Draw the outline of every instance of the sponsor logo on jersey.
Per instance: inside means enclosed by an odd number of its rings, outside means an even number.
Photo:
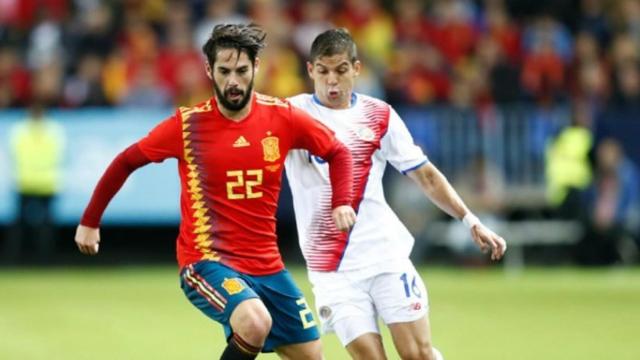
[[[280,168],[280,164],[276,164],[272,165],[269,165],[265,166],[266,169],[271,172],[276,172]]]
[[[422,304],[420,302],[416,302],[410,305],[410,309],[414,311],[418,311],[422,309]]]
[[[244,289],[244,285],[237,279],[236,278],[228,279],[226,277],[221,286],[226,290],[229,295],[233,295],[239,293]]]
[[[241,147],[245,147],[250,146],[250,143],[246,140],[244,136],[239,136],[233,144],[233,147],[237,147],[235,148]]]
[[[279,138],[272,136],[270,132],[267,133],[268,136],[261,140],[263,148],[264,158],[265,161],[274,162],[280,158],[279,145]]]

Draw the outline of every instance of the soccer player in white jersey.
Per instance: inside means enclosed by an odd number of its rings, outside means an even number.
[[[289,99],[292,104],[303,109],[333,130],[337,137],[352,151],[354,178],[354,208],[357,212],[357,221],[349,233],[339,231],[331,222],[331,193],[329,171],[326,162],[302,150],[290,151],[285,163],[286,171],[292,191],[300,245],[307,264],[309,280],[312,284],[323,333],[335,332],[353,359],[386,359],[377,322],[379,316],[390,331],[396,350],[403,359],[442,359],[442,355],[431,345],[427,291],[420,276],[408,258],[415,240],[386,202],[383,192],[382,177],[387,162],[416,182],[429,199],[450,215],[462,220],[468,227],[475,242],[482,250],[490,251],[492,260],[500,260],[506,249],[505,241],[481,223],[470,211],[447,180],[416,145],[399,115],[386,102],[352,91],[361,67],[354,41],[345,29],[333,29],[320,34],[312,44],[307,70],[314,83],[314,94],[302,94]]]

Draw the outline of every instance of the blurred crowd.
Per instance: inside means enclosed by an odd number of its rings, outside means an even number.
[[[309,89],[304,63],[312,38],[322,30],[335,26],[347,27],[356,39],[366,69],[359,82],[360,91],[385,98],[394,105],[423,105],[445,103],[463,107],[522,102],[546,103],[581,97],[596,107],[611,102],[636,103],[640,98],[640,2],[636,0],[572,0],[531,2],[502,0],[348,0],[344,1],[230,0],[6,0],[0,2],[0,108],[25,106],[34,98],[46,100],[50,105],[65,107],[138,105],[190,105],[210,95],[210,87],[204,75],[200,48],[216,23],[256,21],[268,31],[268,44],[258,85],[260,91],[279,96],[288,96]]]
[[[424,142],[431,158],[442,165],[474,209],[505,218],[512,217],[514,200],[522,191],[506,191],[515,184],[511,162],[526,170],[526,176],[546,185],[546,204],[553,208],[553,217],[582,220],[586,232],[577,256],[585,263],[609,263],[618,261],[622,254],[640,254],[640,147],[636,146],[640,122],[640,0],[348,0],[340,1],[310,0],[0,0],[0,109],[46,106],[64,108],[137,106],[189,106],[212,96],[211,85],[205,74],[201,49],[216,23],[256,22],[268,33],[255,88],[266,94],[284,97],[312,90],[304,66],[312,40],[320,32],[336,26],[347,28],[355,38],[364,66],[355,90],[388,100],[404,116],[418,142]],[[438,146],[438,131],[449,127],[458,129],[445,137],[469,148]],[[461,161],[444,162],[445,157],[464,152]],[[442,104],[446,112],[428,112]],[[514,149],[532,148],[519,156]],[[498,156],[486,156],[494,147]],[[517,135],[522,127],[526,132],[520,139]],[[531,166],[527,158],[542,166]]]

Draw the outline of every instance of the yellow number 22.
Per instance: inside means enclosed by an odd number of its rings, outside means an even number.
[[[233,200],[242,199],[253,199],[262,197],[263,193],[260,191],[254,191],[254,187],[262,184],[263,178],[263,172],[260,168],[256,170],[248,170],[244,172],[241,170],[226,171],[227,178],[232,178],[226,182],[228,200],[229,199]],[[244,187],[244,192],[240,193],[233,192],[236,187]]]
[[[299,313],[303,327],[303,329],[307,329],[311,327],[316,326],[315,320],[312,312],[309,308],[305,298],[304,297],[297,300],[296,303],[303,309],[299,311]]]

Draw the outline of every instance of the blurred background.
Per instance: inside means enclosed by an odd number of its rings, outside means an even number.
[[[255,21],[267,29],[268,42],[256,84],[257,91],[284,97],[311,90],[304,65],[311,42],[318,33],[333,26],[347,27],[356,39],[364,70],[357,82],[357,91],[385,99],[399,111],[419,144],[483,219],[513,243],[507,265],[517,267],[526,261],[594,265],[637,263],[640,226],[640,147],[634,144],[640,132],[640,2],[636,0],[603,1],[591,0],[535,1],[496,0],[304,1],[265,0],[251,1],[172,1],[24,0],[0,2],[0,222],[5,262],[60,262],[72,249],[71,234],[98,178],[115,155],[173,112],[175,106],[191,106],[211,96],[200,49],[216,23]],[[105,213],[105,229],[138,239],[122,248],[129,255],[169,260],[178,221],[178,183],[174,162],[148,167],[133,176]],[[387,197],[418,239],[414,258],[482,265],[486,259],[475,252],[464,230],[423,199],[417,186],[406,186],[407,179],[391,171],[387,179]],[[279,217],[283,251],[299,262],[290,197],[285,185]]]
[[[347,0],[343,1],[231,0],[6,0],[0,1],[0,258],[6,286],[23,265],[73,265],[174,264],[174,247],[179,219],[179,187],[175,161],[146,167],[133,174],[104,214],[100,257],[81,257],[73,245],[73,233],[96,182],[113,157],[180,106],[195,105],[213,94],[204,71],[201,48],[216,23],[256,22],[266,29],[268,46],[263,53],[255,89],[266,94],[285,97],[312,90],[304,67],[310,44],[317,33],[335,26],[347,27],[356,40],[364,70],[357,82],[357,91],[384,99],[399,112],[420,146],[449,179],[475,213],[510,242],[507,257],[494,268],[523,276],[525,265],[543,266],[546,280],[554,278],[559,266],[606,266],[599,275],[637,265],[640,240],[640,78],[640,0]],[[476,269],[488,267],[487,257],[475,250],[465,228],[436,209],[407,178],[390,169],[385,179],[388,200],[417,239],[413,257],[416,263]],[[284,184],[278,216],[281,248],[288,265],[301,264],[289,191]],[[620,287],[624,304],[640,303],[640,284],[636,266]],[[460,273],[437,272],[435,283],[447,284]],[[606,293],[611,279],[605,277],[592,295]],[[476,353],[475,358],[524,359],[523,355],[482,357]],[[460,296],[456,289],[443,292],[443,298]],[[637,350],[616,357],[638,359]],[[13,358],[41,358],[16,351]],[[637,308],[631,315],[640,324]]]

